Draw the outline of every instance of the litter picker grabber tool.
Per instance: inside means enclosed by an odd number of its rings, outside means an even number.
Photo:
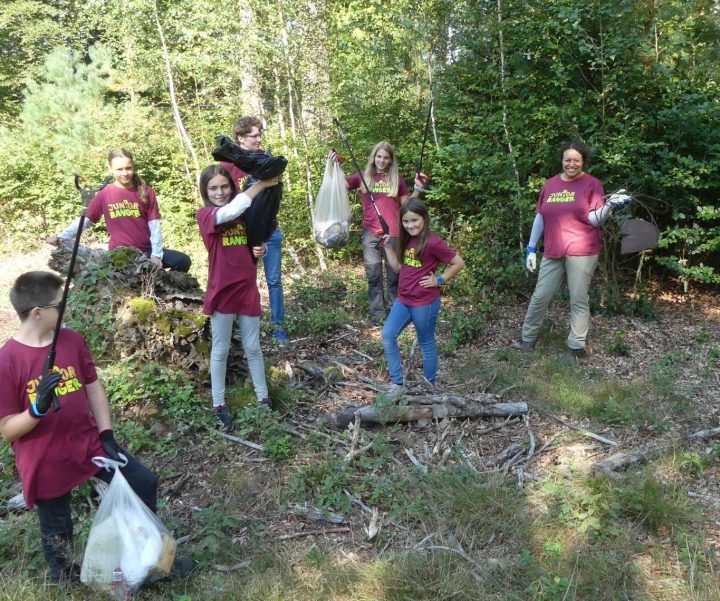
[[[416,165],[416,175],[424,181],[426,181],[429,179],[422,171],[424,156],[424,152],[427,140],[428,133],[432,115],[433,104],[431,100],[429,107],[424,129],[423,139],[419,161]]]
[[[82,208],[78,227],[75,239],[61,301],[58,307],[58,316],[49,352],[43,369],[43,373],[49,373],[54,366],[57,344],[66,306],[70,283],[73,275],[75,262],[78,252],[80,239],[82,234],[85,218],[87,206],[96,193],[102,189],[112,180],[112,176],[107,176],[97,189],[84,189],[80,187],[79,180],[77,173],[74,177],[75,185],[80,192],[82,203]],[[55,394],[53,397],[53,411],[58,411],[61,407],[58,399]]]
[[[334,117],[333,121],[339,131],[351,159],[374,209],[379,220],[382,230],[385,235],[389,234],[389,226],[381,214],[370,189],[357,162],[354,154],[351,148],[347,137],[338,119]],[[382,243],[382,239],[378,245],[379,247]]]

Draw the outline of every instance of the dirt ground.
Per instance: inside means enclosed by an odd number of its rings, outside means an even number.
[[[593,316],[591,357],[586,361],[597,373],[626,382],[646,380],[665,358],[679,358],[676,387],[691,403],[694,415],[704,415],[702,422],[685,423],[682,416],[674,416],[667,428],[658,432],[639,427],[607,427],[595,433],[619,443],[613,447],[591,439],[576,440],[567,444],[552,444],[554,437],[591,425],[541,411],[539,406],[511,389],[497,391],[486,367],[498,364],[517,337],[525,308],[525,300],[503,306],[488,322],[480,337],[451,356],[442,358],[438,384],[442,391],[464,394],[494,391],[504,400],[529,402],[529,420],[479,419],[450,419],[443,423],[414,423],[387,429],[394,448],[393,462],[410,466],[408,451],[429,468],[460,460],[478,471],[489,471],[488,460],[513,443],[525,441],[531,428],[538,449],[551,444],[519,473],[517,467],[508,471],[518,479],[537,480],[553,466],[589,466],[619,450],[627,452],[667,443],[695,430],[720,426],[720,378],[717,361],[709,363],[707,349],[720,349],[720,308],[715,295],[697,292],[688,296],[657,288],[650,291],[656,302],[657,318],[651,321],[626,315]],[[251,448],[238,444],[232,459],[207,449],[203,441],[189,439],[179,454],[162,465],[161,493],[173,515],[186,516],[223,498],[226,483],[217,477],[216,461],[225,461],[228,471],[237,466],[244,480],[244,499],[232,499],[236,507],[242,507],[249,517],[266,525],[263,534],[269,541],[278,536],[293,537],[312,531],[323,532],[360,556],[375,552],[372,544],[365,542],[363,531],[370,519],[366,509],[356,505],[341,528],[315,522],[301,516],[267,510],[273,506],[279,473],[270,462]],[[379,330],[346,325],[346,329],[323,340],[308,338],[296,340],[286,347],[272,346],[265,349],[272,365],[288,374],[288,385],[308,391],[313,400],[304,402],[282,419],[301,436],[311,431],[316,416],[352,405],[359,406],[372,403],[381,391],[378,384],[386,381],[381,350],[374,356],[360,350],[365,340],[381,343]],[[16,275],[31,269],[46,269],[50,247],[28,254],[0,260],[0,341],[5,342],[18,324],[6,294]],[[707,471],[692,485],[693,500],[710,511],[713,543],[720,545],[720,487],[715,474]],[[539,344],[540,356],[560,356],[567,325],[566,306],[554,302],[548,317],[549,332]],[[335,368],[339,374],[332,380],[315,380],[299,366],[303,363]],[[625,331],[629,356],[618,356],[608,351],[619,329]],[[537,354],[521,359],[520,369],[531,369],[539,360]],[[443,451],[462,446],[467,454],[461,460]],[[407,545],[413,542],[399,535],[393,545]],[[247,527],[237,531],[237,541],[247,536]],[[707,442],[694,445],[699,451],[712,443]],[[183,477],[191,471],[191,486]]]

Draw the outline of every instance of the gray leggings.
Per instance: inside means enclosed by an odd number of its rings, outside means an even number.
[[[239,322],[242,344],[247,359],[250,374],[258,401],[269,398],[264,367],[264,362],[260,344],[260,317],[220,313],[216,311],[211,317],[212,339],[212,346],[210,360],[210,369],[213,406],[225,405],[225,389],[227,362],[235,318]]]

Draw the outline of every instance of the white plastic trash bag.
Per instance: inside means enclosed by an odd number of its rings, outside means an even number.
[[[347,244],[349,239],[349,229],[351,218],[351,212],[345,180],[345,176],[337,161],[328,158],[323,179],[317,195],[315,210],[315,217],[313,225],[315,238],[318,243],[329,248],[341,247]]]
[[[119,469],[128,462],[122,454],[125,464],[102,457],[96,457],[92,460],[100,467],[116,470],[98,509],[89,534],[80,576],[81,582],[113,595],[112,579],[113,571],[120,567],[128,590],[136,591],[147,578],[167,575],[172,568],[177,544],[175,540],[159,519],[143,502],[132,489]]]

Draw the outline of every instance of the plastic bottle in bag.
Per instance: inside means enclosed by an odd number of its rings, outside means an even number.
[[[123,571],[119,566],[112,573],[112,581],[111,581],[113,597],[114,601],[126,601],[129,597],[129,592]]]

